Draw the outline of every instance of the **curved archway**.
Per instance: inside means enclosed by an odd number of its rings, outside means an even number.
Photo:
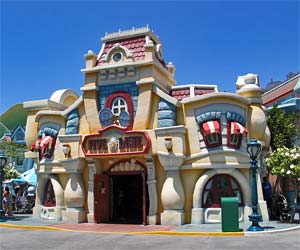
[[[146,167],[141,163],[135,160],[121,160],[112,165],[108,170],[109,173],[118,172],[134,172],[138,171],[139,172],[141,171],[146,173]]]
[[[236,180],[240,186],[242,193],[244,201],[244,207],[251,205],[250,193],[251,195],[250,185],[248,179],[237,169],[212,169],[204,172],[204,173],[196,182],[193,194],[193,199],[192,218],[192,223],[199,224],[204,223],[205,218],[204,217],[205,210],[210,210],[206,208],[205,209],[202,203],[202,199],[205,186],[210,179],[216,175],[223,174],[232,176]],[[212,208],[216,210],[221,210],[218,208]],[[218,221],[213,221],[216,222]]]
[[[42,218],[49,219],[54,219],[61,220],[62,218],[62,211],[64,207],[64,191],[56,175],[48,175],[43,178],[39,178],[39,181],[37,189],[37,203],[41,206],[41,210],[40,215]],[[44,200],[45,190],[49,181],[52,186],[55,198],[55,206],[51,207],[44,206]],[[54,211],[50,215],[50,210]]]
[[[110,221],[121,223],[140,224],[147,224],[147,216],[149,209],[149,205],[147,187],[147,168],[141,163],[133,159],[131,160],[125,160],[119,161],[114,164],[108,169],[109,181],[109,199]]]

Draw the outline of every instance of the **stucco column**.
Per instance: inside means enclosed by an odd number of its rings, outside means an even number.
[[[179,169],[166,169],[166,178],[164,182],[161,194],[161,197],[164,208],[164,211],[161,215],[161,225],[180,225],[184,224],[185,213],[183,209],[184,207],[184,203],[185,197],[180,177]]]
[[[147,218],[147,223],[151,225],[156,225],[157,223],[157,193],[156,182],[157,184],[156,175],[154,161],[155,160],[151,157],[147,157],[146,163],[147,169],[147,180],[149,199],[149,212]]]
[[[42,217],[41,216],[41,211],[42,207],[41,207],[43,199],[44,193],[45,181],[48,179],[49,175],[50,174],[38,174],[38,180],[39,180],[36,187],[36,192],[35,205],[33,209],[33,217],[38,218]]]
[[[64,222],[73,222],[78,223],[85,222],[86,220],[86,213],[84,209],[85,197],[85,193],[83,181],[81,173],[75,172],[77,173],[70,173],[70,176],[65,189],[65,197],[66,211],[63,211],[62,217]]]
[[[89,223],[93,223],[94,221],[94,177],[96,170],[95,163],[96,162],[91,159],[88,159],[89,176],[88,185],[88,212],[87,219]]]
[[[157,145],[158,157],[161,164],[166,172],[166,176],[161,193],[161,198],[164,209],[163,213],[161,215],[161,225],[181,225],[185,223],[185,219],[184,206],[185,197],[183,188],[180,176],[180,169],[185,159],[185,153],[186,149],[185,144],[185,128],[182,126],[175,126],[171,127],[161,128],[155,130],[157,137]]]

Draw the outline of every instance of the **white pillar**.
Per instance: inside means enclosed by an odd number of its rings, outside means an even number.
[[[147,180],[149,199],[149,212],[147,218],[147,223],[151,225],[156,225],[157,223],[157,191],[156,182],[157,184],[156,175],[154,161],[152,157],[147,157],[146,163],[147,169]]]
[[[88,212],[87,219],[89,223],[94,223],[94,177],[96,170],[95,166],[95,162],[92,160],[88,160],[89,173],[88,188]]]

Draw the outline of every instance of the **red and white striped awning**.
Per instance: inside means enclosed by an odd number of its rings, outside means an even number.
[[[246,136],[248,132],[246,128],[244,126],[237,122],[233,121],[231,121],[230,124],[230,134],[244,134]]]
[[[202,123],[203,132],[204,136],[208,135],[209,134],[216,133],[220,134],[220,122],[217,120],[212,120],[214,121],[209,121]]]
[[[50,136],[43,136],[45,137],[41,138],[40,145],[40,147],[46,147],[50,148],[52,144],[53,138]]]

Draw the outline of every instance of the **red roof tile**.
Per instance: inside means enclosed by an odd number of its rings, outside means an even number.
[[[211,93],[216,91],[214,89],[210,89],[204,88],[206,89],[202,88],[204,89],[200,88],[197,88],[197,86],[194,91],[194,94],[195,96],[200,95]]]
[[[118,40],[106,43],[102,54],[101,55],[99,60],[98,61],[97,66],[101,65],[103,63],[103,59],[107,54],[108,52],[114,45],[119,43],[121,45],[125,47],[130,51],[133,53],[133,57],[134,61],[136,61],[143,60],[145,56],[144,52],[145,50],[144,46],[146,42],[146,41],[145,37],[136,37],[132,38],[128,38],[125,40]]]
[[[286,96],[292,92],[293,92],[294,88],[299,80],[299,76],[294,78],[289,81],[289,80],[278,86],[270,90],[262,95],[263,104],[266,105],[277,101]]]
[[[181,88],[183,89],[179,89],[171,90],[171,96],[177,99],[178,100],[183,100],[181,99],[186,98],[190,96],[190,88]]]

